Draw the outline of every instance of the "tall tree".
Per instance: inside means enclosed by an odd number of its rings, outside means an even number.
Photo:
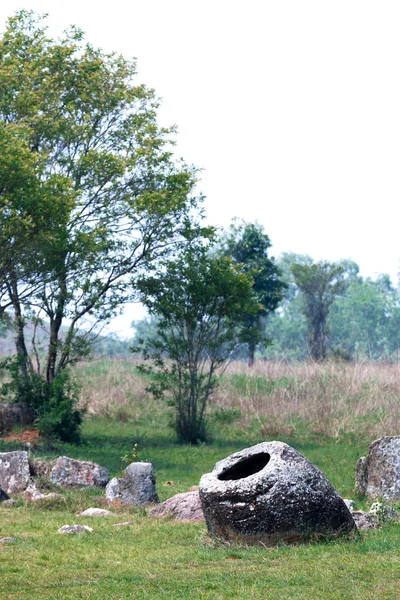
[[[43,205],[48,227],[35,230],[35,252],[17,254],[18,260],[4,270],[2,279],[18,324],[17,351],[22,369],[28,371],[34,369],[24,346],[24,314],[33,317],[36,323],[45,318],[49,324],[47,355],[43,366],[38,351],[36,368],[49,384],[85,351],[86,333],[79,335],[83,322],[89,331],[94,323],[107,321],[132,294],[132,280],[194,232],[193,214],[200,200],[192,194],[196,181],[196,169],[174,161],[171,152],[173,129],[161,128],[157,123],[158,100],[153,90],[135,83],[136,64],[117,54],[107,54],[85,42],[81,30],[72,27],[59,41],[49,38],[42,18],[29,11],[21,11],[9,20],[0,42],[0,124],[5,129],[23,130],[23,149],[32,164],[40,164],[40,173],[34,179],[41,202],[25,206],[28,224],[39,222]],[[0,211],[0,230],[10,225],[10,214],[20,217],[19,205],[21,194],[8,195],[8,205]],[[16,255],[12,251],[16,236],[11,232],[0,242],[6,246],[6,255]],[[21,293],[31,281],[42,282],[39,287],[30,287],[28,295]],[[17,189],[16,176],[10,183],[10,189]],[[35,171],[32,165],[24,185]],[[67,321],[66,333],[61,337],[62,327]]]
[[[269,237],[264,231],[262,226],[257,223],[247,223],[243,222],[239,224],[233,223],[221,243],[222,254],[231,257],[236,264],[241,265],[243,272],[251,274],[253,281],[253,293],[259,305],[259,311],[250,313],[243,312],[241,341],[248,346],[248,365],[253,366],[257,345],[262,342],[266,344],[271,341],[265,335],[264,323],[266,316],[275,310],[283,297],[287,286],[282,280],[280,271],[275,262],[274,258],[268,256],[271,245]]]
[[[344,279],[345,267],[340,264],[323,261],[309,265],[294,263],[291,267],[295,282],[302,293],[304,300],[304,305],[303,309],[307,319],[308,325],[308,334],[310,355],[315,361],[320,361],[326,359],[327,343],[327,319],[330,307],[339,294],[343,293],[346,285]]]

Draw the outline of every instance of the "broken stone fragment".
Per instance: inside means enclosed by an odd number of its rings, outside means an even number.
[[[158,497],[156,487],[156,480],[152,465],[151,463],[141,462],[136,462],[130,464],[125,470],[122,478],[114,478],[108,483],[105,493],[106,499],[111,503],[115,501],[128,505],[136,505],[140,506],[150,503],[158,503]]]
[[[202,476],[200,483],[200,497],[207,526],[210,534],[222,539],[243,541],[251,543],[275,544],[280,541],[293,542],[305,539],[317,539],[324,536],[341,535],[356,530],[356,525],[348,509],[336,490],[319,469],[293,448],[279,441],[262,443],[234,454],[216,464],[213,471]]]
[[[109,474],[108,470],[98,464],[85,461],[81,461],[63,456],[57,459],[51,471],[50,479],[52,483],[56,484],[63,487],[105,487],[109,479]]]
[[[385,436],[376,440],[370,445],[367,457],[363,457],[357,462],[356,485],[357,491],[362,495],[366,495],[370,498],[383,498],[386,500],[396,501],[400,500],[400,436]]]
[[[112,512],[105,509],[91,507],[78,514],[81,516],[104,517],[111,516],[115,516]]]
[[[149,515],[155,517],[164,517],[171,516],[176,519],[182,521],[204,521],[204,517],[198,490],[190,492],[181,493],[174,496],[150,510]]]
[[[0,486],[6,494],[12,494],[24,491],[28,486],[30,479],[28,456],[27,452],[23,451],[14,451],[12,452],[0,453]]]
[[[363,530],[374,529],[378,526],[378,522],[376,518],[369,513],[364,511],[352,511],[352,516],[356,524],[358,530]]]
[[[70,533],[78,533],[91,532],[94,530],[88,526],[82,525],[65,525],[58,529],[57,533],[63,534]]]

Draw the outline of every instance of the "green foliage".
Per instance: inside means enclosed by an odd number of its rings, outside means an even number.
[[[155,337],[142,342],[141,347],[145,359],[153,359],[152,366],[142,365],[140,371],[151,376],[150,391],[158,398],[168,398],[175,408],[175,426],[179,441],[195,444],[207,439],[205,416],[207,402],[218,385],[216,374],[226,363],[239,340],[240,328],[240,317],[244,311],[249,315],[259,309],[251,290],[252,279],[228,258],[210,258],[208,247],[192,243],[173,261],[169,262],[159,276],[146,277],[138,282],[143,302],[151,314],[158,317]]]
[[[345,288],[344,275],[344,267],[338,264],[323,261],[307,265],[297,263],[293,263],[291,267],[295,282],[302,294],[304,299],[303,310],[308,323],[308,335],[310,354],[313,359],[317,361],[324,360],[326,356],[327,319],[330,308],[336,297],[344,292]]]
[[[266,316],[275,310],[282,299],[287,286],[280,278],[281,273],[273,258],[268,256],[271,243],[268,235],[264,233],[262,226],[257,223],[243,223],[239,225],[233,223],[228,232],[221,241],[218,253],[231,258],[246,273],[250,274],[253,279],[253,294],[259,306],[258,311],[249,313],[243,312],[241,319],[242,323],[241,342],[248,346],[249,365],[253,365],[256,347],[262,342],[266,346],[272,342],[265,334],[264,322]]]
[[[328,322],[330,332],[329,339],[331,347],[354,358],[374,360],[397,356],[400,345],[399,329],[400,321],[400,308],[398,292],[394,289],[386,276],[380,276],[375,282],[370,279],[353,281],[346,290],[346,294],[338,298],[332,305]]]
[[[76,385],[72,381],[67,371],[62,372],[50,383],[37,373],[33,372],[27,377],[22,377],[18,356],[3,360],[1,366],[8,369],[12,381],[3,384],[1,392],[5,396],[15,401],[28,404],[34,412],[36,425],[43,436],[48,439],[55,439],[71,443],[79,443],[81,439],[80,429],[82,423],[83,411],[77,407],[79,399]]]
[[[35,372],[43,375],[49,385],[69,366],[89,353],[94,329],[98,323],[102,325],[119,312],[122,304],[134,296],[135,279],[191,236],[209,234],[197,224],[199,198],[193,195],[197,170],[174,160],[171,152],[174,130],[160,127],[157,122],[158,99],[154,91],[136,83],[136,64],[115,53],[106,53],[85,42],[81,31],[73,27],[56,40],[48,36],[44,17],[22,10],[9,20],[0,41],[0,312],[12,308],[19,368],[23,379],[33,381]],[[25,335],[25,324],[28,318],[35,324],[35,331],[48,322],[47,346],[41,348],[33,335],[34,362],[29,355]]]

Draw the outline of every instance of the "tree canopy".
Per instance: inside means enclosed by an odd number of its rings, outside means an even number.
[[[0,175],[5,174],[0,188],[1,308],[13,308],[17,351],[21,374],[26,379],[34,369],[51,384],[67,365],[78,359],[87,350],[86,339],[94,323],[106,322],[132,294],[134,279],[187,239],[203,233],[196,222],[196,214],[201,198],[194,195],[197,170],[173,159],[174,128],[161,128],[157,121],[158,100],[153,90],[136,82],[136,64],[118,54],[105,52],[85,42],[82,31],[72,26],[59,41],[48,36],[44,18],[31,11],[21,11],[10,19],[0,42],[0,151]],[[49,338],[44,364],[34,341],[35,368],[28,354],[24,337],[24,320],[28,317],[40,326],[45,319],[49,324]],[[67,323],[67,331],[61,336],[62,326]],[[86,333],[79,335],[83,322]]]
[[[242,323],[241,341],[247,345],[250,367],[254,362],[256,346],[261,342],[267,345],[270,341],[265,334],[264,320],[266,316],[275,310],[282,299],[286,290],[287,286],[281,278],[281,273],[273,257],[268,256],[271,245],[269,237],[264,231],[262,226],[257,223],[247,223],[243,222],[239,224],[233,223],[225,236],[223,236],[220,245],[220,253],[231,258],[244,272],[250,274],[253,279],[253,293],[258,305],[258,311],[250,313],[243,312],[241,319]]]

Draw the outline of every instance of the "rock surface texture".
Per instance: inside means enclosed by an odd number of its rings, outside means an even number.
[[[377,498],[381,497],[387,500],[400,500],[400,436],[385,436],[373,442],[369,448],[368,456],[360,458],[357,464],[356,483],[356,489],[362,495],[366,495],[371,498]]]
[[[9,500],[10,499],[8,495],[4,492],[4,491],[0,486],[0,502],[4,502]]]
[[[76,460],[64,456],[57,459],[54,466],[51,471],[50,478],[51,482],[63,487],[105,487],[109,479],[109,474],[108,470],[98,464],[89,462]]]
[[[162,517],[171,516],[180,521],[204,521],[204,516],[198,491],[192,491],[175,495],[152,509],[149,514],[155,517]]]
[[[79,513],[80,516],[102,517],[115,516],[113,513],[105,509],[91,507]]]
[[[355,523],[348,509],[335,489],[318,468],[294,449],[282,442],[274,441],[259,444],[232,455],[216,464],[213,471],[202,476],[200,483],[200,497],[209,533],[214,536],[228,540],[240,540],[250,543],[274,544],[279,541],[294,542],[299,540],[347,533],[356,529]]]
[[[113,478],[107,485],[105,494],[108,501],[111,502],[117,501],[123,504],[132,505],[141,505],[158,502],[158,497],[156,489],[156,479],[151,463],[141,462],[136,462],[130,464],[125,470],[122,478]]]
[[[66,534],[66,533],[71,534],[78,533],[91,532],[94,530],[88,526],[82,525],[65,525],[63,526],[57,530],[57,533]]]
[[[13,452],[0,453],[0,487],[8,494],[18,493],[24,491],[29,484],[30,478],[30,472],[27,452],[23,451],[15,451]]]

